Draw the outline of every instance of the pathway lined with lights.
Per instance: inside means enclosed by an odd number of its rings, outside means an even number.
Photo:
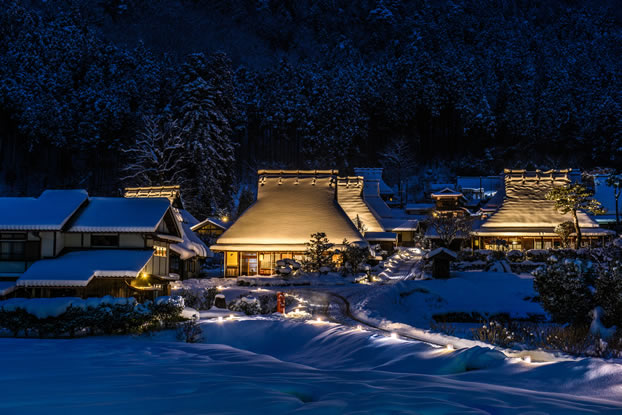
[[[379,332],[386,334],[395,339],[400,338],[424,343],[449,350],[460,349],[467,343],[469,347],[477,346],[490,348],[501,352],[509,358],[517,358],[521,359],[527,363],[536,362],[541,363],[568,360],[576,360],[578,359],[561,353],[556,354],[540,350],[515,350],[503,348],[490,344],[472,340],[459,338],[442,334],[438,334],[435,336],[443,340],[435,341],[428,336],[419,336],[413,333],[405,333],[404,330],[390,330],[356,316],[351,311],[351,304],[347,298],[337,293],[326,291],[318,292],[311,290],[303,290],[315,294],[327,296],[337,301],[330,301],[325,315],[327,319],[337,323],[346,325],[360,330],[364,328]],[[340,311],[340,315],[335,316],[330,314],[330,310],[336,308]],[[420,330],[422,329],[412,328],[414,330]],[[331,305],[336,305],[336,307],[331,307]]]

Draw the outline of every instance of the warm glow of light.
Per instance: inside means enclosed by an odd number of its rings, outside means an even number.
[[[357,329],[358,331],[362,331],[362,326],[361,325],[357,325]]]
[[[217,290],[220,290],[218,291],[223,290],[223,286],[217,286]]]
[[[393,339],[397,339],[398,337],[397,333],[391,333],[391,338]]]
[[[222,222],[226,222],[224,223],[228,222],[229,219],[228,216],[224,216],[221,218]]]
[[[229,319],[234,319],[234,315],[232,313],[230,316],[229,314]]]
[[[532,362],[531,358],[532,357],[528,355],[524,357],[524,361],[527,363],[531,363]]]
[[[300,311],[297,307],[295,310],[295,313],[300,313]]]
[[[322,320],[319,316],[317,319],[318,324],[319,323],[323,322],[322,321]]]
[[[219,316],[218,319],[219,322],[222,322],[223,321],[223,317],[221,316]]]
[[[447,344],[446,348],[448,351],[452,351],[454,350],[454,346],[451,344]]]

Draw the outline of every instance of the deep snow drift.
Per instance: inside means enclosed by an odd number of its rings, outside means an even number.
[[[450,351],[421,343],[388,338],[328,323],[293,322],[276,318],[261,318],[218,322],[213,320],[202,323],[206,344],[187,344],[174,341],[174,332],[164,332],[151,337],[115,337],[66,340],[0,339],[1,389],[0,414],[47,413],[87,413],[91,414],[128,413],[348,413],[357,412],[390,413],[401,412],[447,414],[463,413],[494,414],[517,413],[622,413],[622,365],[594,359],[537,364],[506,358],[497,351],[478,348]]]

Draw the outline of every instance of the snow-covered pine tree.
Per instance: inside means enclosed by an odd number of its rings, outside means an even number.
[[[210,61],[202,54],[192,54],[182,68],[180,92],[177,98],[180,123],[189,160],[188,170],[190,178],[195,185],[188,189],[186,200],[189,210],[203,216],[211,214],[220,208],[228,208],[231,202],[231,197],[233,181],[234,145],[231,139],[232,129],[226,112],[233,112],[232,100],[215,77],[228,70],[222,66],[227,64],[221,60],[214,63],[221,66],[215,71],[210,68]]]
[[[307,248],[305,254],[305,259],[303,262],[303,267],[306,272],[321,272],[323,268],[332,268],[333,264],[329,251],[333,246],[329,241],[324,232],[318,232],[311,235],[311,240],[306,243]]]

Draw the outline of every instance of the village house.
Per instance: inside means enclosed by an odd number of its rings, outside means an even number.
[[[225,276],[230,277],[242,275],[270,275],[274,273],[277,261],[288,258],[302,260],[312,233],[324,232],[335,248],[341,247],[344,240],[364,246],[368,246],[367,242],[337,202],[336,190],[337,186],[337,170],[258,170],[259,179],[257,199],[218,239],[216,244],[211,246],[211,250],[224,253],[224,266]]]
[[[184,208],[179,185],[169,185],[167,186],[133,187],[124,189],[124,197],[129,198],[165,198],[169,200],[171,204],[171,209],[176,219],[181,226],[181,235],[182,241],[174,244],[170,244],[169,265],[169,271],[171,275],[178,276],[182,280],[197,277],[206,258],[213,255],[203,240],[194,232],[194,228],[201,226],[201,223]]]
[[[472,245],[473,249],[515,249],[519,250],[561,248],[561,239],[554,230],[561,222],[572,221],[572,216],[568,214],[562,215],[554,207],[555,202],[546,199],[546,194],[555,187],[564,186],[577,179],[576,174],[571,174],[571,170],[528,171],[505,169],[504,174],[504,186],[482,210],[484,220],[473,232]],[[583,242],[584,246],[595,246],[604,244],[615,232],[600,228],[598,223],[584,212],[578,212],[579,223],[584,237]]]
[[[143,299],[169,294],[169,282],[177,277],[171,274],[169,268],[171,245],[183,243],[183,230],[167,198],[154,198],[89,197],[85,190],[46,190],[38,197],[0,198],[0,296],[41,297],[69,296],[96,297],[107,295],[122,297],[132,296]]]

